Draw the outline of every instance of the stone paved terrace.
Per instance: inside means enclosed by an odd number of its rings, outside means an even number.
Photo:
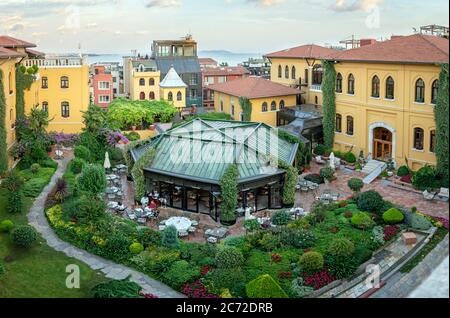
[[[368,185],[365,185],[362,191],[375,190],[381,194],[385,200],[404,206],[408,208],[417,207],[418,211],[433,216],[443,217],[448,219],[449,215],[449,203],[435,200],[431,201],[432,202],[424,200],[422,195],[420,194],[391,187],[387,185],[387,181],[381,179],[377,179]],[[353,171],[346,169],[338,169],[336,173],[337,179],[328,185],[331,190],[346,196],[351,195],[351,191],[347,185],[348,180],[352,178],[359,178],[363,179],[365,175],[359,172]],[[298,193],[297,196],[296,204],[302,206],[308,210],[314,201],[315,196],[325,189],[326,185],[321,185],[316,194],[312,191],[305,193]],[[312,162],[310,171],[304,174],[318,173],[323,166]]]

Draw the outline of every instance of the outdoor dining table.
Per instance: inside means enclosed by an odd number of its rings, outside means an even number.
[[[166,221],[165,226],[174,226],[177,230],[179,232],[187,232],[192,225],[192,221],[189,219],[185,217],[171,217]]]

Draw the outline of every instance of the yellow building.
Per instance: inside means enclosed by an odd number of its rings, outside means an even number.
[[[323,58],[335,62],[336,78],[336,123],[335,148],[344,151],[352,150],[357,156],[362,150],[365,155],[378,160],[386,161],[392,158],[397,165],[405,164],[407,159],[410,167],[416,170],[426,164],[436,164],[436,158],[433,152],[435,141],[434,105],[438,87],[438,80],[441,63],[448,63],[448,40],[440,37],[421,35],[396,37],[384,42],[372,42],[359,48],[338,52]],[[306,80],[307,86],[301,87],[307,96],[306,103],[322,103],[321,86]],[[322,77],[320,61],[315,61],[313,68],[313,77]],[[288,84],[284,79],[278,79],[277,69],[272,75],[272,80]],[[271,58],[275,70],[281,59]],[[305,59],[299,59],[296,65],[301,66]],[[312,67],[300,68],[303,71]]]
[[[172,66],[163,80],[160,84],[160,90],[161,98],[165,100],[173,103],[175,107],[177,107],[181,112],[181,109],[186,107],[186,92],[188,85],[184,83],[180,77]]]
[[[89,84],[89,67],[86,61],[83,57],[48,56],[45,58],[28,58],[21,63],[27,68],[37,64],[39,70],[36,79],[31,88],[25,92],[25,111],[28,112],[33,106],[38,105],[47,111],[51,120],[48,129],[50,131],[69,133],[80,133],[84,125],[83,123],[82,112],[88,109],[90,101]]]
[[[256,77],[249,77],[210,86],[208,88],[215,92],[214,99],[215,111],[230,114],[232,118],[239,121],[243,121],[245,116],[239,101],[240,96],[246,98],[251,101],[252,107],[251,116],[248,121],[257,122],[263,122],[272,126],[276,126],[277,120],[277,112],[285,107],[295,106],[297,102],[297,98],[300,93],[298,89],[291,88],[284,85],[278,84],[262,78]]]
[[[128,75],[127,92],[126,92],[131,100],[160,100],[160,91],[159,87],[160,81],[160,73],[157,69],[155,61],[150,59],[125,59],[125,63],[129,65],[123,69],[128,71]]]

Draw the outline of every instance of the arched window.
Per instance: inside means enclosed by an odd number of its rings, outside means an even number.
[[[423,150],[424,138],[424,130],[421,128],[414,128],[414,134],[413,138],[414,142],[414,149],[419,150]]]
[[[155,85],[155,81],[154,78],[150,78],[149,80],[149,84],[150,86],[154,86]]]
[[[353,136],[354,132],[354,118],[351,116],[347,116],[347,130],[346,134],[352,136]]]
[[[431,101],[432,104],[436,104],[438,92],[439,83],[438,80],[434,80],[432,84]]]
[[[284,109],[285,105],[285,104],[284,100],[281,100],[279,104],[279,106],[280,110]]]
[[[262,107],[262,112],[267,112],[268,110],[268,106],[267,102],[263,102]]]
[[[48,87],[48,78],[46,77],[42,77],[41,84],[42,82],[42,89],[47,89]]]
[[[70,115],[70,111],[69,102],[62,102],[61,105],[61,116],[64,118],[68,118]]]
[[[309,69],[307,68],[306,67],[305,72],[304,82],[306,85],[309,81]]]
[[[278,78],[282,78],[282,67],[280,64],[278,67]]]
[[[425,85],[424,81],[420,78],[416,81],[415,88],[415,101],[419,103],[424,103],[425,101]]]
[[[139,85],[141,86],[145,86],[145,79],[143,78],[142,77],[139,81]]]
[[[430,147],[429,151],[434,153],[435,152],[436,138],[436,130],[431,130],[430,133]]]
[[[294,79],[295,81],[296,77],[296,70],[295,66],[292,66],[291,75],[293,80]]]
[[[392,77],[390,75],[386,80],[386,99],[390,99],[393,100],[395,96],[395,83]]]
[[[372,85],[371,96],[377,98],[381,97],[380,96],[380,81],[378,77],[378,76],[375,75],[372,79]]]
[[[146,96],[145,92],[141,92],[140,95],[140,100],[145,100],[146,98]]]
[[[149,93],[149,98],[150,100],[154,100],[155,98],[155,94],[153,91]]]
[[[285,78],[288,79],[289,79],[289,68],[286,64],[285,69]]]
[[[342,116],[340,114],[336,114],[336,124],[335,131],[340,133],[341,131],[342,133]]]
[[[42,110],[48,113],[48,103],[49,102],[46,101],[42,102]]]
[[[314,65],[312,73],[312,84],[315,85],[320,85],[322,84],[323,70],[322,65],[318,64]]]
[[[145,70],[145,68],[143,64],[140,64],[138,68],[139,68],[139,72],[144,72]]]
[[[174,93],[170,92],[168,94],[168,101],[173,101],[173,94]]]
[[[336,77],[336,87],[335,89],[337,93],[342,93],[342,81],[343,79],[341,73],[338,73]]]
[[[69,78],[66,76],[62,76],[60,80],[61,80],[61,88],[69,88]]]
[[[276,111],[277,109],[277,105],[275,101],[272,101],[271,106],[271,111]]]
[[[353,74],[350,74],[348,78],[348,88],[347,93],[353,95],[354,95],[355,91],[355,80]]]
[[[177,94],[177,101],[182,101],[182,94],[180,90]]]

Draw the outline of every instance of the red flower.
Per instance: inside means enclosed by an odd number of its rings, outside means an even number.
[[[398,232],[400,228],[397,226],[394,225],[384,226],[384,240],[387,241],[391,240]]]
[[[302,275],[304,279],[305,285],[308,286],[312,287],[316,290],[328,285],[329,284],[335,280],[335,277],[328,272],[326,271],[321,271],[323,272],[311,274],[313,275],[305,273]]]

